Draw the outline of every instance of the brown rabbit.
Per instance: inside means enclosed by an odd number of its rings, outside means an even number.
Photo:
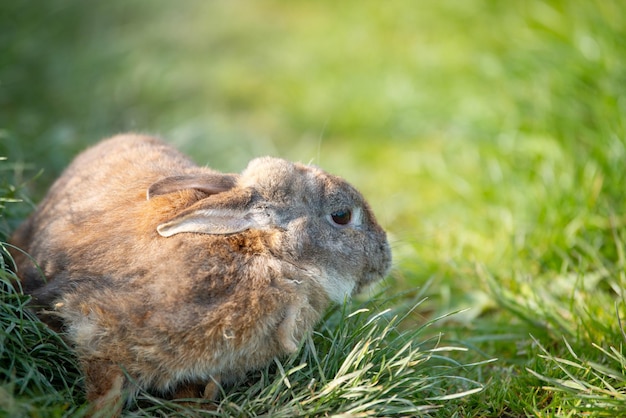
[[[87,395],[95,410],[106,408],[119,415],[124,398],[129,399],[142,387],[171,397],[215,397],[216,383],[232,383],[248,371],[263,366],[275,357],[296,351],[303,336],[312,330],[330,300],[340,303],[367,284],[386,276],[392,257],[385,234],[361,195],[348,183],[317,168],[268,157],[254,159],[240,175],[225,174],[197,166],[180,153],[156,139],[137,135],[120,135],[104,141],[80,154],[53,186],[33,215],[15,232],[11,242],[28,253],[34,261],[20,253],[14,254],[24,290],[33,296],[33,305],[45,322],[64,331],[77,352],[85,374]]]

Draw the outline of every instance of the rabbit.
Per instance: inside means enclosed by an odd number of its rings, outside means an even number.
[[[33,214],[12,234],[11,243],[25,252],[13,252],[22,288],[32,296],[31,304],[40,317],[54,329],[61,330],[75,350],[85,377],[86,396],[94,411],[107,410],[116,415],[142,389],[173,398],[200,397],[215,399],[220,385],[236,383],[250,371],[267,365],[275,357],[294,353],[331,303],[341,303],[364,287],[385,277],[391,266],[391,254],[386,235],[362,195],[348,183],[315,167],[271,157],[254,158],[240,174],[224,174],[199,165],[159,139],[136,134],[123,134],[102,141],[78,155],[53,185]]]

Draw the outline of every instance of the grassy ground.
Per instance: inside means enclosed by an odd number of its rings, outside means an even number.
[[[0,236],[4,239],[77,151],[104,136],[129,129],[160,134],[204,164],[238,172],[253,155],[270,154],[318,164],[349,179],[366,194],[394,243],[395,272],[365,300],[332,312],[299,353],[253,376],[244,386],[228,390],[219,409],[205,414],[291,416],[296,415],[567,416],[618,416],[626,413],[626,354],[623,347],[626,217],[624,161],[626,154],[626,5],[617,0],[575,1],[494,1],[228,2],[111,1],[104,3],[53,0],[6,2],[0,8],[0,157]],[[83,401],[74,360],[62,341],[22,310],[25,298],[5,285],[2,295],[0,410],[9,415],[54,416],[81,414]],[[146,395],[130,415],[189,413]]]

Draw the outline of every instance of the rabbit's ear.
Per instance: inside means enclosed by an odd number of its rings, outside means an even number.
[[[220,193],[229,190],[235,186],[237,179],[235,175],[222,174],[218,173],[213,174],[188,175],[184,175],[167,177],[157,181],[150,186],[147,191],[147,199],[149,200],[155,196],[172,193],[178,191],[188,189],[193,189],[201,191],[209,195]]]
[[[245,230],[263,226],[258,222],[253,217],[247,210],[238,209],[213,208],[215,209],[199,209],[188,213],[161,224],[157,228],[157,232],[164,237],[169,237],[176,234],[188,232],[219,235],[237,233]]]
[[[253,196],[250,189],[236,189],[221,195],[212,196],[199,201],[181,213],[158,225],[157,231],[161,236],[168,237],[180,233],[188,232],[219,235],[236,233],[249,229],[263,229],[273,224],[273,218],[265,205],[252,205]]]

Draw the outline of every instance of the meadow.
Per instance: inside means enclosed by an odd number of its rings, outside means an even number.
[[[76,0],[23,1],[0,4],[0,262],[0,417],[80,416],[86,414],[81,377],[70,348],[25,308],[28,298],[10,284],[14,269],[5,247],[9,234],[33,209],[53,180],[79,151],[102,138],[127,130],[159,135],[198,161],[224,171],[240,171],[251,158],[267,154],[318,165],[349,180],[367,197],[392,243],[395,267],[387,279],[346,305],[332,309],[298,353],[257,372],[237,387],[225,388],[218,406],[202,411],[144,394],[124,412],[129,416],[342,416],[523,417],[626,416],[625,282],[626,278],[626,3],[616,0],[515,0],[318,2],[162,0],[83,2]]]

